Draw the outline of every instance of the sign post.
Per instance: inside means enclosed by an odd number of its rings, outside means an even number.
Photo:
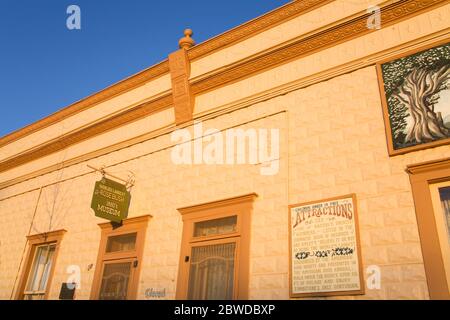
[[[123,220],[127,218],[131,197],[130,193],[126,188],[126,186],[112,180],[105,178],[96,182],[91,204],[91,208],[95,211],[95,216],[119,223]]]

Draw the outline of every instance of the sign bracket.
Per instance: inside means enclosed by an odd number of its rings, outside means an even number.
[[[134,186],[135,182],[134,174],[130,171],[131,174],[129,175],[127,180],[121,178],[116,176],[113,174],[107,172],[106,173],[105,166],[99,167],[101,168],[97,168],[88,164],[87,167],[101,173],[103,177],[108,176],[115,179],[120,181],[124,183],[127,187],[127,189],[128,189]]]

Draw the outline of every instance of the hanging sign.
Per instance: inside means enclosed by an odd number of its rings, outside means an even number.
[[[130,193],[126,188],[126,186],[112,180],[105,178],[96,182],[91,204],[91,208],[95,211],[95,216],[119,223],[123,220],[127,218],[131,197]]]
[[[356,203],[356,198],[354,194],[347,196],[289,206],[290,252],[290,297],[320,296],[362,294],[364,293],[363,278],[361,264]]]

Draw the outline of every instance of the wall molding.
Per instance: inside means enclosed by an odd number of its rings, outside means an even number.
[[[30,235],[27,236],[27,240],[31,242],[42,241],[48,241],[50,237],[51,238],[59,237],[60,238],[68,231],[64,229],[59,229],[61,230],[50,231],[42,233]]]
[[[353,39],[376,31],[367,28],[367,22],[371,14],[363,11],[349,18],[341,20],[332,24],[311,32],[261,53],[252,56],[205,75],[203,75],[191,80],[192,84],[192,89],[195,94],[203,93],[218,87],[224,86],[244,79],[266,70],[312,54]],[[443,5],[448,3],[443,0],[400,0],[394,3],[388,2],[381,6],[381,13],[382,29],[412,17],[416,15]]]
[[[319,72],[272,89],[245,98],[216,108],[205,113],[195,115],[193,120],[201,120],[205,121],[271,99],[315,84],[321,82],[373,65],[378,61],[427,44],[439,41],[450,36],[450,27],[446,30],[418,39],[397,46],[372,55],[361,58],[339,66]],[[128,147],[170,133],[176,129],[175,125],[170,125],[122,142],[86,154],[33,172],[4,182],[0,182],[0,189],[2,189],[48,173],[57,170],[78,164]],[[189,122],[184,124],[179,128],[191,125]]]
[[[329,26],[312,32],[291,43],[243,61],[238,62],[218,71],[200,77],[192,80],[192,90],[197,94],[255,74],[264,70],[289,61],[315,52],[373,31],[366,28],[366,21],[369,15],[364,12],[360,16],[336,26]],[[167,59],[153,66],[92,95],[25,127],[0,138],[0,147],[22,138],[87,109],[140,86],[156,78],[169,73],[169,63]],[[189,59],[193,60],[211,53],[225,46],[234,44],[262,31],[331,2],[331,0],[305,0],[303,1],[294,1],[288,4],[196,46],[188,50]],[[383,28],[399,21],[413,16],[426,10],[430,10],[437,6],[446,4],[445,0],[401,0],[382,7],[382,14]]]
[[[378,62],[384,59],[394,57],[399,54],[413,50],[426,45],[430,45],[450,38],[450,27],[446,29],[382,51],[360,58],[354,60],[307,76],[258,93],[230,103],[224,104],[200,113],[194,114],[194,119],[198,120],[209,117],[209,115],[217,116],[254,104],[266,101],[278,96],[286,94],[290,92],[305,88],[312,85],[370,66],[374,66]]]
[[[263,15],[247,22],[208,40],[188,50],[188,54],[191,61],[211,54],[218,50],[228,47],[276,26],[282,23],[295,18],[306,13],[335,1],[336,0],[294,0],[287,4]]]
[[[444,158],[446,159],[441,159],[424,162],[410,165],[408,165],[405,171],[409,174],[411,175],[415,175],[425,173],[427,173],[431,171],[439,170],[450,167],[450,158]]]
[[[123,222],[119,225],[121,226],[130,225],[149,222],[148,221],[154,216],[148,214],[146,215],[139,216],[128,218],[121,221]],[[102,222],[97,225],[102,229],[110,229],[114,228],[114,224],[111,222]]]
[[[200,120],[205,121],[239,110],[258,103],[266,101],[271,99],[327,80],[371,66],[374,66],[378,61],[421,46],[442,40],[450,36],[450,27],[448,29],[416,39],[368,56],[319,72],[275,88],[273,88],[231,103],[219,106],[207,112],[194,115],[194,121]],[[13,179],[4,182],[0,182],[0,190],[30,179],[47,174],[53,171],[69,167],[134,145],[152,139],[171,133],[174,130],[192,125],[192,122],[188,122],[178,127],[173,124],[147,133],[113,145],[64,161]]]
[[[103,90],[72,104],[44,118],[0,138],[0,147],[4,146],[17,140],[65,119],[76,114],[115,97],[143,85],[148,82],[169,73],[169,68],[168,61],[166,60],[125,79]]]
[[[233,205],[245,202],[251,202],[259,196],[255,193],[251,193],[243,195],[224,199],[216,201],[211,201],[204,203],[185,207],[177,209],[182,216],[193,212],[197,212],[207,210],[209,210],[221,207]]]
[[[111,130],[130,123],[149,115],[168,108],[172,103],[172,94],[167,94],[159,98],[146,102],[128,110],[124,111],[79,130],[62,136],[52,140],[36,148],[0,162],[0,173],[10,169],[62,150],[70,146]]]
[[[348,20],[339,22],[330,29],[320,29],[283,46],[274,49],[248,61],[238,63],[204,79],[200,79],[192,84],[199,93],[236,80],[245,78],[267,69],[267,65],[262,62],[272,63],[271,68],[275,65],[288,62],[303,55],[308,55],[312,53],[374,31],[367,30],[366,25],[367,13],[363,12]],[[97,135],[139,119],[152,113],[169,107],[172,102],[172,95],[168,94],[155,100],[150,101],[103,120],[88,127],[53,140],[37,148],[7,159],[0,163],[0,173],[58,151]],[[388,4],[382,7],[383,28],[447,3],[442,0],[401,0],[392,4]],[[297,83],[273,89],[269,92],[263,92],[242,101],[233,102],[232,106],[247,104],[251,101],[260,101],[279,95],[281,91],[292,91],[317,82],[318,74],[308,76]],[[67,163],[74,164],[92,157],[107,153],[114,149],[121,148],[125,145],[130,145],[130,140],[134,143],[143,139],[149,139],[156,134],[160,134],[165,130],[156,130],[146,135],[141,136],[136,139],[131,139],[97,151],[83,157],[77,157],[77,162],[72,161]],[[326,75],[330,70],[320,73],[322,78],[330,77],[375,63],[376,59],[368,62],[366,57],[348,65],[346,71],[340,67]],[[20,177],[0,183],[0,189],[37,175],[34,172]],[[220,115],[220,110],[216,111],[207,111],[212,116]],[[41,175],[46,169],[37,170]],[[167,131],[174,130],[171,126]],[[54,165],[47,168],[56,168]],[[207,115],[199,115],[203,118]],[[314,45],[319,45],[318,49]],[[227,108],[237,108],[228,106]]]
[[[0,138],[0,147],[6,145],[76,114],[131,90],[143,85],[148,82],[169,73],[169,62],[167,59],[163,61],[85,98],[70,105],[44,118],[15,131]],[[192,48],[188,54],[190,59],[195,59],[209,54],[228,45],[233,45],[269,28],[282,23],[321,6],[328,4],[335,0],[304,0],[300,1],[294,1],[272,11],[204,42]]]

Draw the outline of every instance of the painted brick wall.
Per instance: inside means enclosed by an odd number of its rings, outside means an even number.
[[[443,158],[450,156],[450,148],[445,146],[394,157],[388,156],[382,111],[375,67],[368,67],[298,91],[286,96],[290,109],[290,138],[289,153],[290,161],[289,198],[290,204],[352,193],[357,193],[361,238],[363,266],[376,265],[381,268],[381,290],[367,290],[366,295],[359,298],[406,299],[428,299],[428,293],[410,183],[405,169],[408,164]]]
[[[224,129],[244,123],[240,128],[279,128],[281,141],[280,170],[276,176],[262,176],[259,171],[261,165],[174,165],[171,161],[170,137],[166,135],[96,159],[96,163],[111,163],[143,154],[140,158],[127,161],[110,169],[115,175],[126,175],[128,169],[136,174],[136,185],[133,189],[130,216],[153,215],[148,227],[138,297],[144,299],[147,288],[166,289],[167,298],[175,298],[182,226],[181,217],[176,208],[254,192],[259,196],[254,205],[251,234],[250,299],[288,299],[288,229],[287,208],[289,204],[342,195],[353,192],[357,194],[364,269],[370,265],[378,265],[381,269],[382,283],[381,290],[367,290],[366,295],[358,298],[374,298],[393,299],[408,298],[427,299],[428,295],[417,227],[408,176],[404,171],[407,164],[450,156],[448,146],[440,147],[389,158],[387,152],[381,106],[374,66],[363,69],[204,122],[204,128]],[[90,207],[91,192],[95,181],[100,178],[99,174],[86,174],[43,189],[32,233],[47,232],[52,215],[52,230],[67,229],[62,243],[52,284],[51,298],[57,299],[61,282],[67,281],[67,266],[78,265],[82,272],[81,288],[76,296],[81,299],[88,299],[95,269],[88,270],[88,266],[96,262],[100,237],[99,219],[94,217]],[[21,258],[25,238],[36,203],[38,191],[32,191],[1,201],[1,211],[4,219],[1,225],[1,252],[0,298],[8,300]],[[58,175],[38,177],[40,185],[56,181]],[[64,169],[76,175],[77,169]]]
[[[377,264],[381,269],[381,290],[366,290],[366,295],[355,297],[366,299],[429,299],[410,184],[405,169],[408,164],[450,157],[450,146],[444,146],[393,157],[388,156],[380,98],[374,65],[208,120],[204,124],[205,128],[225,129],[236,126],[244,129],[280,128],[280,170],[276,176],[261,176],[260,165],[174,165],[171,161],[170,135],[164,135],[93,159],[88,163],[99,167],[107,164],[111,173],[126,177],[131,170],[136,177],[129,217],[152,214],[147,231],[138,297],[143,300],[147,289],[166,289],[168,299],[174,299],[177,280],[182,224],[178,208],[254,192],[259,194],[254,206],[251,228],[250,299],[288,299],[288,232],[287,205],[352,193],[357,193],[361,237],[363,268]],[[61,283],[67,280],[67,266],[78,265],[82,271],[81,286],[76,295],[80,299],[89,299],[99,245],[100,229],[97,224],[104,221],[93,216],[90,204],[94,182],[100,178],[99,173],[91,173],[85,162],[0,190],[0,299],[9,299],[20,270],[26,238],[35,209],[36,215],[31,234],[60,229],[68,230],[62,241],[49,298],[57,299]],[[271,72],[245,81],[245,86],[234,84],[204,95],[203,103],[209,102],[213,108],[265,90],[263,85],[277,80]],[[410,20],[372,36],[348,44],[358,49],[361,56],[371,54],[389,34],[397,41],[392,46],[415,39],[419,32],[408,27],[417,20]],[[329,67],[334,58],[346,63],[351,57],[346,50],[337,55],[338,48],[333,48],[303,60],[316,72]],[[442,30],[445,19],[433,19],[429,13],[417,17],[420,34],[425,35]],[[286,77],[283,83],[306,76],[294,61],[270,72],[283,69]],[[101,136],[84,142],[88,149],[97,145]],[[36,208],[39,187],[62,181],[44,188],[39,203]],[[445,17],[449,6],[435,11]],[[140,133],[151,120],[147,119],[140,129]],[[125,126],[117,132],[123,132],[132,127]],[[402,34],[401,41],[391,35]],[[355,299],[350,296],[333,299]]]

